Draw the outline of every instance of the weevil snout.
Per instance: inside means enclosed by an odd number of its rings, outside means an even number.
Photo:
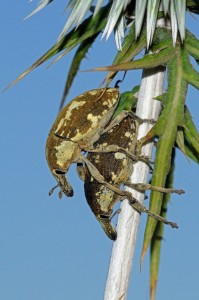
[[[117,233],[115,227],[112,225],[110,217],[105,215],[100,215],[96,216],[98,221],[99,221],[103,229],[106,234],[110,239],[115,241],[117,238]]]
[[[52,172],[58,183],[57,187],[60,187],[61,191],[60,189],[60,193],[59,195],[63,194],[61,193],[63,192],[66,196],[71,197],[74,195],[74,192],[72,187],[67,179],[66,174],[66,172],[59,170],[55,170]]]

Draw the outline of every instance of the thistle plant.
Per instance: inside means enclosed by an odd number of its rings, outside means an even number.
[[[199,40],[190,32],[186,28],[185,16],[187,12],[194,14],[199,14],[199,0],[172,0],[136,0],[116,0],[110,1],[70,0],[67,7],[70,11],[69,17],[55,44],[26,71],[8,86],[10,86],[17,82],[34,69],[56,55],[55,61],[61,58],[73,49],[77,47],[67,78],[60,106],[62,108],[83,59],[98,36],[102,33],[102,38],[108,39],[112,32],[114,33],[116,47],[118,51],[112,62],[109,66],[93,66],[92,72],[109,71],[104,80],[105,87],[109,86],[118,72],[131,70],[142,69],[144,74],[141,84],[137,106],[137,114],[142,118],[157,118],[156,124],[152,127],[144,125],[139,140],[140,147],[146,144],[144,154],[150,155],[153,146],[148,144],[157,138],[154,168],[151,180],[151,185],[164,188],[172,188],[175,159],[175,152],[177,147],[189,159],[199,162],[199,136],[186,103],[187,90],[190,84],[199,90],[199,74],[192,63],[191,56],[197,63],[199,59]],[[118,223],[118,239],[114,244],[110,267],[105,294],[105,299],[126,299],[131,266],[140,215],[136,212],[132,215],[132,208],[124,200]],[[151,258],[150,289],[151,299],[155,299],[161,244],[161,239],[163,235],[163,224],[148,216],[143,243],[141,258],[141,263],[150,245]],[[155,214],[165,217],[169,195],[152,190],[150,198],[149,209]],[[131,179],[135,182],[143,182],[147,177],[148,167],[140,163],[134,171],[136,175]],[[28,17],[50,4],[54,0],[41,0],[38,6]],[[134,196],[142,202],[144,197],[143,193],[134,192]],[[167,73],[167,86],[165,92],[163,88],[165,70]],[[144,49],[145,55],[139,59],[134,58]],[[128,218],[131,222],[127,229],[124,228]],[[122,276],[118,270],[122,268]],[[88,72],[85,76],[89,76]]]

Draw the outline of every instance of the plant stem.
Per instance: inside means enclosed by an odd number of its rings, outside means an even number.
[[[128,287],[132,265],[132,261],[134,253],[140,219],[140,214],[137,212],[129,205],[128,200],[123,200],[121,206],[121,212],[118,217],[117,234],[117,240],[114,242],[112,252],[105,290],[104,300],[126,300]],[[157,67],[159,68],[149,69],[144,71],[143,74],[140,88],[136,114],[143,119],[153,119],[157,120],[160,112],[160,102],[156,100],[153,100],[153,98],[163,93],[164,71],[165,71],[163,67]],[[130,179],[132,183],[145,183],[147,180],[149,169],[147,165],[142,162],[139,162],[134,165],[134,170]],[[146,135],[146,134],[150,129],[152,125],[144,123],[139,126],[138,139]],[[153,144],[151,143],[142,147],[142,154],[151,157],[152,148]],[[132,192],[133,196],[143,204],[144,194],[128,188],[128,190]]]

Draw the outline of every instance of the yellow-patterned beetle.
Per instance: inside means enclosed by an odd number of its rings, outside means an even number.
[[[85,176],[84,186],[86,199],[91,209],[100,223],[103,229],[109,238],[116,241],[117,233],[111,222],[111,220],[115,203],[126,197],[125,196],[122,190],[119,194],[120,187],[124,182],[128,181],[129,177],[133,170],[133,160],[124,153],[118,152],[111,152],[109,153],[89,153],[86,158],[96,167],[105,180],[110,186],[98,182],[90,173],[86,167],[84,176]],[[128,116],[118,125],[109,131],[103,134],[95,144],[96,149],[97,148],[104,144],[109,145],[116,145],[124,150],[134,152],[137,140],[138,123],[132,117]],[[114,192],[113,188],[117,188]],[[123,193],[123,196],[120,194]]]
[[[154,123],[154,120],[142,120],[130,113],[118,124],[102,134],[98,140],[94,143],[94,149],[86,157],[95,168],[95,175],[98,171],[104,179],[104,183],[98,181],[97,176],[93,176],[86,166],[78,166],[80,178],[84,180],[84,187],[86,199],[92,211],[102,227],[107,236],[112,240],[116,240],[117,236],[116,230],[111,221],[114,215],[113,210],[116,203],[122,199],[127,198],[129,202],[137,211],[146,213],[153,218],[171,226],[177,228],[177,224],[169,221],[154,213],[148,210],[142,205],[128,192],[120,187],[124,184],[140,191],[144,191],[148,189],[166,193],[172,193],[170,192],[181,194],[185,192],[183,190],[169,189],[159,187],[155,187],[148,184],[142,184],[138,183],[134,184],[129,182],[129,178],[133,171],[135,162],[140,160],[146,163],[150,166],[149,160],[138,152],[137,151],[137,138],[139,123],[146,122]],[[119,104],[113,118],[119,114],[124,110],[129,110],[134,108],[135,104],[133,96],[127,96],[127,92],[121,95]]]
[[[99,138],[104,129],[110,120],[117,106],[119,99],[119,92],[117,88],[111,88],[109,89],[97,89],[86,92],[76,97],[67,105],[63,109],[59,114],[52,127],[49,134],[46,145],[46,158],[51,172],[57,181],[61,190],[59,196],[61,197],[63,193],[69,196],[73,196],[73,190],[65,175],[72,163],[85,162],[91,172],[92,172],[92,167],[86,159],[81,153],[83,151],[87,151],[93,148],[93,145]]]

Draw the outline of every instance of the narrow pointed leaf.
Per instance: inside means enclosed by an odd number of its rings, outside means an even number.
[[[194,57],[195,59],[199,59],[199,41],[192,33],[187,30],[186,33],[185,45],[190,55]]]
[[[176,137],[176,141],[177,145],[182,152],[185,156],[186,157],[187,157],[186,148],[185,150],[185,145],[184,134],[183,129],[178,129]]]
[[[127,5],[130,1],[128,0],[122,0],[124,1],[118,0],[114,0],[116,1],[113,1],[110,12],[109,14],[107,23],[103,33],[102,38],[106,35],[106,39],[108,39],[110,35],[117,23],[120,18],[122,11],[124,11]]]
[[[36,13],[38,12],[53,1],[54,0],[41,0],[39,5],[38,6],[34,11],[24,18],[24,20],[32,16]]]
[[[135,25],[133,24],[130,29],[128,35],[125,37],[124,42],[122,48],[122,50],[118,52],[117,53],[114,59],[112,64],[115,65],[119,64],[120,63],[127,62],[133,60],[135,56],[141,52],[146,46],[146,29],[144,30],[142,30],[142,32],[136,42],[135,37]],[[115,76],[117,72],[109,72],[103,82],[107,81],[107,86],[108,86]]]
[[[145,69],[154,68],[158,66],[165,65],[170,60],[172,55],[173,55],[173,48],[168,47],[168,48],[162,50],[158,53],[150,54],[144,56],[144,58],[136,60],[132,62],[123,63],[116,65],[100,67],[89,70],[87,71],[124,71],[136,69]]]
[[[161,115],[154,126],[145,137],[140,140],[143,142],[156,136],[160,136],[159,137],[156,153],[155,164],[151,184],[154,186],[159,186],[164,187],[170,166],[171,156],[172,150],[174,146],[176,138],[177,128],[182,125],[182,121],[184,118],[184,106],[187,90],[187,83],[183,77],[183,62],[181,57],[183,56],[184,48],[179,45],[176,48],[176,53],[168,64],[168,81],[167,100]],[[157,224],[156,220],[152,220],[149,216],[148,218],[144,238],[141,259],[141,264],[143,260],[154,233]],[[158,214],[160,213],[162,202],[162,194],[159,192],[152,192],[150,200],[150,210]]]
[[[162,244],[162,242],[164,235],[164,224],[160,222],[158,222],[157,226],[155,231],[151,242],[150,257],[150,300],[155,300],[157,285],[159,274],[160,256]],[[175,157],[174,150],[172,156],[171,166],[166,182],[165,187],[170,189],[173,185],[173,178],[175,166],[174,163]],[[161,210],[161,216],[165,218],[166,218],[167,212],[167,206],[170,199],[170,194],[164,194],[163,199]]]
[[[194,123],[191,115],[187,107],[184,109],[186,110],[185,117],[185,125],[184,127],[185,135],[187,139],[192,146],[194,148],[198,155],[199,157],[199,135]]]
[[[163,7],[165,16],[168,14],[169,8],[170,0],[162,0]]]
[[[197,0],[187,0],[186,7],[187,5],[187,10],[193,13],[199,14],[199,1]]]
[[[76,75],[79,69],[79,67],[83,59],[86,55],[87,52],[92,45],[98,35],[97,33],[96,35],[95,35],[83,42],[82,43],[77,50],[75,54],[69,70],[62,98],[60,104],[59,110],[61,110],[64,104],[66,98],[73,82]]]
[[[101,7],[103,2],[105,1],[103,0],[98,0],[96,5],[95,8],[94,12],[93,17],[97,14]]]
[[[115,30],[115,40],[116,46],[119,51],[122,51],[122,41],[124,37],[124,23],[125,21],[123,16],[122,15],[118,21],[117,26]]]
[[[184,41],[185,37],[185,23],[186,7],[186,0],[173,0],[175,6],[176,16],[177,18],[178,28],[180,35],[182,41]]]
[[[185,140],[185,148],[187,156],[191,159],[197,163],[199,163],[199,157],[198,152],[197,154],[195,150],[192,146],[192,145],[189,144],[188,141]]]
[[[8,86],[4,91],[6,90],[16,83],[24,77],[33,70],[60,52],[66,49],[66,50],[65,54],[84,41],[89,38],[101,31],[105,26],[110,5],[106,5],[108,6],[103,7],[95,17],[95,18],[90,17],[85,20],[76,30],[74,29],[53,46],[42,56],[30,67],[23,73],[8,85]]]
[[[143,21],[145,13],[147,6],[146,7],[147,3],[147,0],[138,0],[136,1],[135,12],[135,28],[136,38],[138,37],[141,31],[142,25],[143,25]]]
[[[156,24],[157,17],[159,9],[160,0],[148,0],[147,9],[147,47],[148,49],[150,44],[151,44],[153,37]]]
[[[62,30],[61,34],[59,35],[58,40],[62,39],[68,30],[76,23],[77,23],[77,27],[82,22],[84,17],[89,10],[90,7],[93,1],[93,0],[84,1],[80,0],[77,0],[70,15],[65,24],[63,29]]]
[[[191,63],[189,63],[187,62],[189,61],[185,62],[184,78],[185,78],[187,82],[196,88],[199,89],[199,72],[195,70]]]
[[[178,31],[178,27],[176,14],[174,5],[173,1],[171,1],[170,6],[170,17],[171,23],[172,33],[173,45],[177,44],[176,43]]]

